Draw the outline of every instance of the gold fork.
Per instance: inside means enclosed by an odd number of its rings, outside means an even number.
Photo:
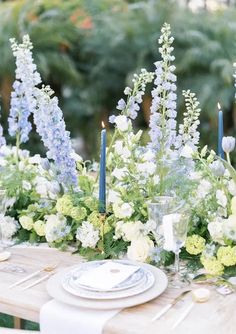
[[[39,274],[43,272],[53,272],[56,268],[58,265],[58,263],[56,264],[49,265],[41,269],[36,271],[22,279],[10,285],[9,288],[12,288],[21,284],[31,279]]]

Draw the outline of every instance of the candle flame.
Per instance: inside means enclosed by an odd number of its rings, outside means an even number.
[[[221,106],[219,102],[217,104],[219,110],[221,110]]]
[[[105,127],[105,125],[103,121],[101,122],[102,126],[103,130]]]

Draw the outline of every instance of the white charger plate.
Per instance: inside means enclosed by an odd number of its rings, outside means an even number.
[[[72,306],[93,309],[98,309],[102,310],[109,309],[125,308],[134,306],[145,303],[157,297],[163,293],[167,287],[168,283],[167,277],[164,272],[157,268],[151,265],[133,262],[132,263],[148,270],[152,272],[155,278],[155,281],[152,287],[144,292],[134,296],[124,298],[108,300],[109,299],[103,300],[87,299],[72,295],[63,289],[61,282],[65,274],[70,270],[72,270],[78,266],[70,267],[64,270],[57,273],[48,280],[47,285],[47,290],[49,295],[53,298],[58,301]]]
[[[112,262],[116,262],[120,263],[124,265],[130,266],[130,261],[124,260],[102,260],[100,261],[93,261],[82,263],[76,268],[68,272],[65,276],[65,280],[62,281],[62,284],[65,289],[69,286],[74,289],[79,290],[83,289],[93,291],[107,292],[111,292],[129,289],[141,283],[146,277],[146,271],[142,268],[136,271],[129,277],[124,281],[119,284],[113,288],[104,290],[104,289],[95,288],[85,285],[81,284],[76,280],[79,278],[85,273],[102,265],[103,265],[109,261]]]

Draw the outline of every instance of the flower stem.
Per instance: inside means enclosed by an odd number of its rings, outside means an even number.
[[[227,151],[226,155],[228,164],[231,165],[231,162],[230,155]]]
[[[16,164],[18,168],[19,166],[19,155],[20,141],[20,134],[21,133],[17,132],[16,137]]]

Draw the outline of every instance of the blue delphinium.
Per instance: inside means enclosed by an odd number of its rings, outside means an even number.
[[[161,30],[162,35],[159,40],[160,47],[159,49],[162,59],[162,60],[155,63],[156,68],[155,73],[156,77],[154,81],[155,86],[152,91],[152,98],[150,121],[150,129],[149,134],[151,140],[149,146],[156,151],[163,150],[162,154],[172,147],[175,141],[176,135],[176,121],[175,119],[177,114],[176,109],[176,83],[176,75],[174,74],[175,66],[170,63],[176,58],[171,54],[174,48],[171,46],[174,40],[174,39],[171,35],[170,25],[165,23]]]
[[[58,175],[58,181],[63,184],[66,189],[68,189],[72,186],[77,185],[76,168],[75,160],[71,156],[73,152],[70,139],[70,133],[66,130],[62,112],[58,105],[58,100],[56,97],[52,97],[53,91],[47,86],[40,89],[36,89],[35,93],[37,101],[37,107],[34,112],[34,120],[37,132],[39,133],[45,146],[48,150],[47,155],[48,159],[54,160]]]
[[[19,143],[25,143],[28,139],[29,133],[32,127],[29,121],[29,117],[31,113],[33,113],[36,107],[36,101],[34,95],[34,88],[42,81],[34,63],[31,50],[33,47],[28,35],[23,36],[23,44],[17,44],[14,38],[10,40],[13,53],[16,59],[16,72],[15,70],[16,79],[13,85],[13,91],[11,94],[11,99],[10,114],[8,119],[9,123],[9,134],[12,136],[17,136]]]

